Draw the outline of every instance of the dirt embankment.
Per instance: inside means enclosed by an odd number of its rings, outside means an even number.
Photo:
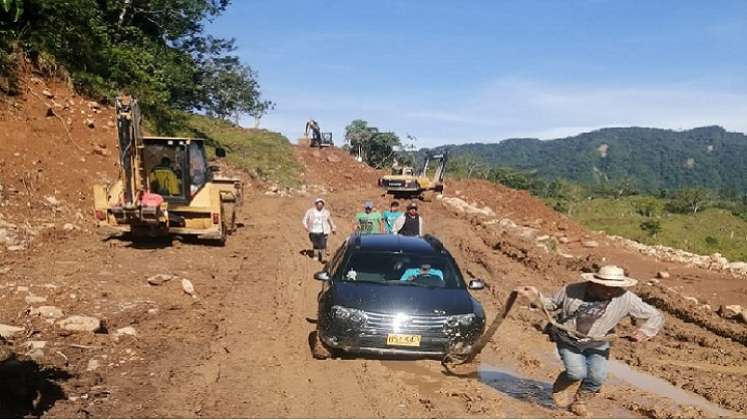
[[[560,367],[552,346],[541,332],[542,320],[538,312],[522,306],[506,323],[482,356],[480,373],[465,379],[444,376],[438,361],[396,361],[355,358],[315,361],[308,350],[307,338],[316,316],[316,296],[321,286],[311,275],[321,267],[301,253],[308,244],[299,219],[317,194],[326,198],[341,230],[330,242],[334,248],[351,232],[353,215],[367,199],[384,208],[388,201],[374,185],[380,173],[356,162],[342,150],[295,148],[304,170],[304,186],[281,194],[259,185],[250,190],[239,220],[243,225],[224,248],[197,242],[134,242],[100,236],[91,228],[89,187],[97,180],[116,177],[114,130],[108,126],[112,110],[91,105],[55,83],[28,81],[33,94],[17,100],[20,106],[1,109],[0,151],[4,204],[1,221],[34,228],[53,222],[59,235],[30,235],[25,250],[0,251],[1,323],[22,328],[11,339],[19,361],[2,375],[3,415],[62,417],[276,417],[565,417],[568,413],[555,409],[549,399],[549,386]],[[717,300],[710,293],[728,290],[726,278],[688,267],[657,262],[607,244],[604,238],[587,232],[524,193],[481,182],[447,183],[446,196],[492,208],[493,215],[466,214],[439,200],[421,205],[428,231],[442,238],[467,276],[485,278],[489,287],[474,293],[491,316],[514,286],[531,283],[548,292],[578,277],[578,272],[606,262],[622,264],[643,281],[637,291],[666,312],[667,325],[657,339],[640,345],[620,340],[613,349],[613,358],[674,385],[667,393],[614,372],[604,394],[591,405],[595,417],[686,417],[724,414],[698,397],[745,415],[746,348],[738,339],[745,325],[707,315],[694,316],[677,283],[687,281],[687,292],[702,302]],[[71,316],[90,316],[101,322],[94,331],[71,331],[63,320]],[[647,280],[665,268],[673,276],[648,286]],[[183,292],[182,278],[191,281],[197,296]],[[96,120],[92,129],[82,123],[89,115]],[[598,247],[582,246],[585,239],[597,240]],[[660,292],[658,286],[672,287],[678,294]],[[23,183],[28,174],[38,177],[33,184]],[[623,335],[635,327],[627,324],[620,328]],[[47,196],[58,199],[57,212]],[[76,104],[65,107],[61,101],[70,99]],[[64,222],[78,226],[66,232]],[[25,387],[9,389],[21,380]],[[55,109],[48,118],[47,105]]]
[[[47,238],[56,239],[66,236],[74,236],[91,227],[92,183],[116,179],[116,141],[113,110],[109,107],[79,96],[72,92],[65,82],[44,80],[30,72],[22,73],[23,96],[0,98],[0,223],[0,260],[11,253],[42,245]]]

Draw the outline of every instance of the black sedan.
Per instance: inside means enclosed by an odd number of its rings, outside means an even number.
[[[345,242],[322,271],[315,274],[316,279],[324,282],[319,298],[317,329],[311,336],[312,350],[316,358],[325,358],[336,352],[367,353],[381,355],[410,355],[428,357],[442,357],[450,348],[471,345],[482,333],[486,324],[483,308],[469,293],[468,288],[479,289],[484,287],[481,280],[472,280],[467,286],[454,259],[435,236],[409,237],[394,235],[353,235]]]

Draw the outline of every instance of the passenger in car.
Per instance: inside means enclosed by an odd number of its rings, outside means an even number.
[[[417,268],[410,268],[406,270],[402,275],[400,279],[402,281],[411,281],[415,278],[421,276],[434,276],[439,277],[442,281],[444,277],[442,270],[432,268],[429,264],[424,264]]]

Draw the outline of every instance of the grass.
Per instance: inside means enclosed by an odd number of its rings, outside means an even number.
[[[237,127],[228,122],[206,116],[189,114],[185,116],[183,129],[178,131],[176,135],[203,138],[207,140],[210,147],[208,152],[212,157],[215,147],[223,147],[227,152],[227,158],[230,162],[263,180],[276,183],[282,186],[291,187],[300,185],[299,177],[300,166],[296,159],[292,145],[286,137],[279,133],[263,129],[252,129]]]
[[[718,252],[730,260],[747,261],[747,223],[727,210],[716,208],[709,208],[695,215],[675,214],[661,212],[652,218],[661,224],[662,230],[654,237],[650,236],[640,228],[641,222],[651,219],[638,214],[633,207],[634,197],[620,199],[598,199],[587,200],[574,204],[573,211],[569,216],[589,228],[595,230],[602,230],[612,235],[617,235],[651,245],[660,244],[700,254],[708,255]]]

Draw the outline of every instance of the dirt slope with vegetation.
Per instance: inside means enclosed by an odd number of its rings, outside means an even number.
[[[550,384],[561,367],[551,344],[540,331],[543,322],[538,312],[521,305],[482,355],[479,371],[466,378],[446,377],[437,361],[373,360],[353,357],[322,361],[313,360],[306,342],[316,316],[316,296],[321,286],[311,276],[322,267],[302,254],[308,243],[299,219],[317,195],[325,196],[341,230],[330,242],[334,248],[351,232],[353,215],[366,199],[384,208],[388,200],[374,184],[380,174],[337,149],[319,150],[279,143],[297,162],[296,186],[283,189],[273,173],[257,179],[235,166],[229,167],[251,185],[240,218],[242,226],[223,248],[193,241],[134,242],[96,232],[90,213],[90,190],[92,183],[116,177],[115,133],[108,125],[113,112],[74,95],[63,84],[29,81],[29,94],[0,106],[0,158],[3,184],[0,221],[8,232],[40,231],[26,234],[23,248],[0,249],[0,323],[21,328],[9,339],[19,361],[4,365],[0,393],[2,415],[63,417],[568,417],[569,413],[555,409],[549,397]],[[514,286],[532,283],[547,292],[577,278],[579,270],[590,270],[605,261],[622,264],[643,281],[635,290],[666,313],[667,323],[659,338],[640,345],[621,340],[614,347],[612,377],[602,396],[591,404],[594,417],[692,417],[747,415],[746,372],[745,324],[714,313],[719,304],[747,303],[744,281],[727,275],[656,260],[624,250],[602,235],[588,232],[525,193],[480,181],[447,182],[445,198],[421,205],[428,231],[439,236],[454,255],[466,276],[485,278],[488,288],[474,293],[492,316]],[[87,316],[99,321],[93,331],[70,331],[70,316]],[[182,284],[186,278],[196,291],[187,295]],[[669,278],[652,281],[658,271],[668,271]],[[624,336],[634,326],[625,324],[619,332]],[[265,164],[259,156],[248,166]],[[93,129],[83,122],[94,118]]]

